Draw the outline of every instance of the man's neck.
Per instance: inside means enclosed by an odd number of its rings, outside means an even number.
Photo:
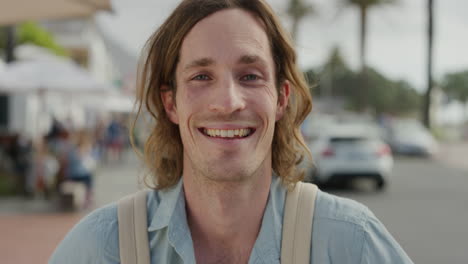
[[[248,182],[239,182],[209,183],[184,174],[184,189],[186,201],[187,219],[191,231],[197,263],[247,263],[261,226],[263,214],[267,203],[271,180],[271,171],[269,174],[257,175]]]

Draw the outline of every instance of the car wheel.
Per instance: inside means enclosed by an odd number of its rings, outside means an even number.
[[[386,185],[386,184],[385,180],[384,180],[380,178],[381,179],[377,179],[376,182],[376,189],[379,191],[383,191],[385,189]]]

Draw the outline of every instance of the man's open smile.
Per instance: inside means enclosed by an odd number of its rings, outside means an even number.
[[[250,127],[234,129],[223,129],[211,128],[207,128],[201,127],[203,128],[199,128],[199,131],[206,136],[213,138],[230,139],[241,139],[246,138],[250,136],[254,133],[255,133],[256,129]]]

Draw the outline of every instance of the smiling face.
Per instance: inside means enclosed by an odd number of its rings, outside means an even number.
[[[196,24],[186,36],[181,48],[179,62],[176,69],[177,90],[174,103],[173,92],[165,92],[161,94],[167,114],[172,122],[178,123],[184,150],[184,177],[191,175],[201,175],[215,181],[236,181],[249,179],[256,175],[271,175],[271,149],[276,121],[280,119],[286,107],[289,94],[289,82],[284,82],[280,88],[280,97],[277,91],[275,70],[269,42],[261,22],[248,12],[238,9],[229,9],[214,13]]]

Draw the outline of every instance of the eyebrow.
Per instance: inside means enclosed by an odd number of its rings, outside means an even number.
[[[238,61],[239,64],[250,64],[259,63],[262,65],[267,65],[266,61],[259,56],[255,55],[243,55]]]
[[[192,68],[200,67],[204,67],[209,66],[213,64],[214,64],[214,60],[210,58],[200,58],[202,59],[197,59],[191,62],[186,66],[184,67],[184,71],[185,71]]]
[[[239,64],[251,64],[258,63],[262,65],[262,66],[266,66],[267,65],[266,61],[259,56],[255,55],[242,55],[237,62]],[[214,60],[210,58],[200,58],[202,59],[197,59],[191,62],[184,67],[184,71],[188,70],[192,68],[201,67],[206,67],[215,64]]]

